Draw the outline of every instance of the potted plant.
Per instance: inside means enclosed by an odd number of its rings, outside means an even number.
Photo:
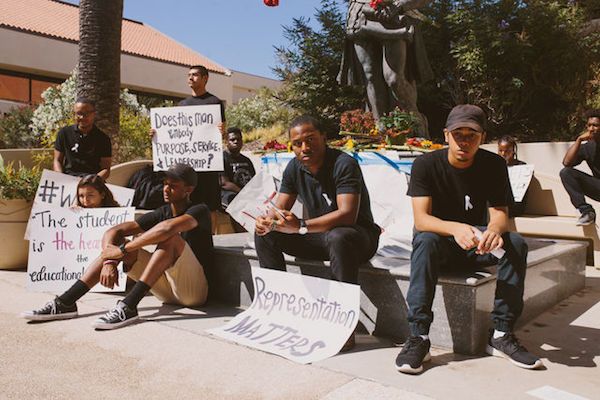
[[[41,172],[38,167],[28,168],[22,166],[15,168],[12,163],[6,166],[0,166],[0,251],[3,255],[0,261],[0,269],[15,269],[25,267],[27,263],[28,247],[28,242],[23,240],[33,201],[39,182]]]

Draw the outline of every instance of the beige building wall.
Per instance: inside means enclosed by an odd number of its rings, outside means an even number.
[[[15,71],[62,79],[66,79],[77,64],[78,56],[78,44],[4,28],[0,28],[0,69]],[[121,61],[121,82],[123,87],[144,92],[177,97],[186,97],[191,93],[187,83],[187,67],[126,54],[122,54]],[[207,87],[209,91],[223,100],[228,104],[233,104],[242,98],[252,96],[261,86],[277,87],[281,82],[241,72],[236,72],[231,75],[211,73]],[[13,106],[18,103],[0,100],[0,111]]]

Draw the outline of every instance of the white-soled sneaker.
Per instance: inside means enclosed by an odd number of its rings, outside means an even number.
[[[95,329],[102,330],[109,330],[119,328],[130,324],[139,319],[137,309],[132,309],[125,303],[119,300],[116,306],[101,317],[94,321],[92,325]]]
[[[46,321],[70,319],[78,316],[78,311],[76,303],[71,305],[67,305],[61,302],[57,296],[55,299],[45,304],[42,308],[35,310],[27,311],[20,314],[22,318],[33,321]]]
[[[512,332],[508,332],[504,336],[497,338],[493,338],[493,330],[491,329],[488,344],[486,347],[486,352],[491,355],[505,358],[515,365],[522,368],[529,369],[537,369],[543,367],[543,363],[538,357],[527,351],[527,349],[518,342],[518,340]]]

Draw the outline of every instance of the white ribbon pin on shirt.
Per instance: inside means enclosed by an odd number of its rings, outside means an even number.
[[[465,195],[465,211],[467,211],[473,209],[473,206],[470,201],[471,200],[469,195]]]

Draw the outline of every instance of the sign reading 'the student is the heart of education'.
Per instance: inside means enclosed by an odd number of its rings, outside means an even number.
[[[121,223],[134,220],[135,209],[131,207],[123,208],[117,207],[111,208],[77,209],[43,205],[37,205],[30,218],[30,236],[27,278],[27,286],[29,290],[60,293],[69,288],[76,280],[81,278],[84,271],[92,261],[100,255],[103,234],[111,227]],[[123,275],[119,282],[124,288],[125,280]]]

